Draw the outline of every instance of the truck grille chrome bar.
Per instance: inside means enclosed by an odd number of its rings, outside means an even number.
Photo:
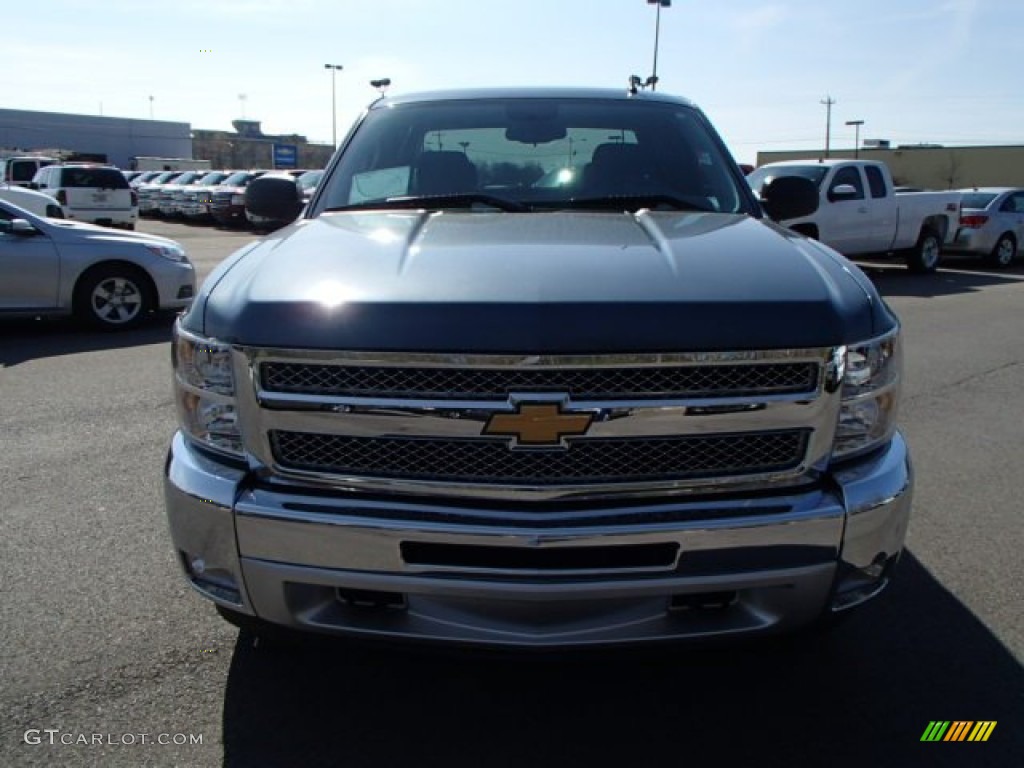
[[[805,483],[828,462],[839,410],[837,348],[589,355],[501,354],[262,349],[235,348],[236,380],[248,383],[238,391],[239,416],[252,469],[265,479],[343,487],[354,492],[535,501],[659,496]],[[504,428],[487,432],[497,415],[502,417]],[[591,418],[582,429],[572,418],[582,414]]]

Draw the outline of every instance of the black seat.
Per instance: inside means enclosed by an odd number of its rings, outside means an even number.
[[[619,195],[642,194],[652,192],[659,188],[658,175],[655,166],[648,153],[637,144],[607,143],[599,145],[595,150],[591,162],[585,167],[583,175],[583,188],[586,195],[602,196],[612,194]]]
[[[477,191],[478,180],[476,167],[471,163],[462,151],[430,151],[421,153],[413,168],[412,193],[418,195],[442,195],[467,193],[473,193]]]

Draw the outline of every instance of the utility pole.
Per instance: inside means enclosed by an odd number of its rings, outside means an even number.
[[[831,108],[837,102],[828,95],[820,103],[826,106],[826,110],[827,114],[826,121],[825,149],[824,156],[827,159],[830,155],[830,136],[831,114]]]

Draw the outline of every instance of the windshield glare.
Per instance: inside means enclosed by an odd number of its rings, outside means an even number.
[[[464,195],[496,198],[539,208],[554,208],[572,201],[613,197],[671,197],[699,210],[736,212],[748,210],[731,161],[697,110],[671,103],[598,99],[512,99],[490,98],[403,104],[372,110],[354,133],[337,166],[321,186],[327,185],[312,214],[353,205],[368,206],[393,198]]]

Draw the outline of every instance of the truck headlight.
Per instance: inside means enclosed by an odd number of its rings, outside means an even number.
[[[172,351],[175,397],[181,428],[193,441],[211,449],[237,458],[243,455],[242,440],[238,426],[231,349],[228,345],[196,335],[183,329],[179,321],[175,324]]]
[[[847,458],[870,450],[888,441],[894,432],[902,377],[902,351],[898,329],[876,339],[847,347],[842,382],[842,401],[833,450],[833,458]]]

